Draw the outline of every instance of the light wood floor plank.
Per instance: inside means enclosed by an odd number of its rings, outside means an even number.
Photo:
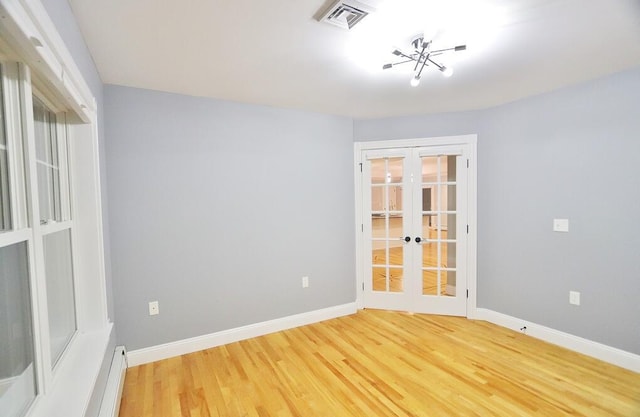
[[[434,316],[371,310],[364,310],[355,315],[306,326],[128,369],[120,412],[120,417],[168,417],[223,416],[228,417],[353,416],[537,416],[640,417],[640,375],[488,323],[455,317]]]

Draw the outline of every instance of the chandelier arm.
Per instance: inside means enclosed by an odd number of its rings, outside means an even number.
[[[385,64],[383,67],[383,69],[389,69],[398,65],[404,64],[409,62],[413,62],[415,60],[413,59],[406,59],[408,60]]]
[[[451,47],[451,48],[442,49],[440,50],[432,51],[432,53],[441,53],[455,50],[455,47]]]
[[[423,57],[425,57],[425,55],[424,53],[426,49],[428,44],[424,43],[421,51],[419,54],[419,58],[416,60],[416,64],[414,68],[414,73],[418,68],[418,67],[420,64]],[[426,56],[427,60],[428,58],[428,53]],[[422,67],[420,70],[421,73],[422,69]],[[423,62],[423,66],[424,68],[424,64]]]
[[[415,59],[411,58],[412,59],[407,59],[407,60],[394,63],[392,63],[393,66],[400,65],[406,63],[415,61]]]
[[[451,51],[462,51],[466,50],[466,45],[459,45],[457,46],[456,46],[444,49],[433,51],[431,52],[436,53],[441,53]]]
[[[440,70],[442,71],[443,67],[444,69],[443,65],[439,64],[431,59],[429,58],[427,58],[429,62],[430,62],[434,65]]]
[[[399,56],[406,58],[409,60],[416,61],[416,59],[412,56],[406,54],[399,50],[396,51],[399,53]]]
[[[422,61],[422,65],[416,76],[419,79],[424,68],[427,64],[427,61],[433,62],[429,57],[430,54],[428,54],[424,56],[424,60]],[[418,64],[420,63],[419,61]],[[416,67],[417,69],[417,64]],[[415,72],[415,69],[414,70]]]

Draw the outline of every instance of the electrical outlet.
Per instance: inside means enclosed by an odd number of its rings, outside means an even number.
[[[307,276],[303,276],[302,279],[302,287],[305,288],[309,287],[309,277]]]
[[[149,314],[150,316],[159,314],[159,305],[158,301],[151,301],[153,302],[149,302]]]
[[[553,231],[558,232],[569,232],[569,220],[567,219],[554,219],[553,222]]]
[[[570,304],[575,305],[580,305],[580,292],[572,291],[570,291],[569,296],[569,300]]]

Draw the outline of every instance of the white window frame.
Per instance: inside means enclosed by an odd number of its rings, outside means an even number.
[[[5,95],[17,100],[18,105],[10,106],[12,114],[7,114],[7,128],[20,133],[11,137],[27,138],[23,151],[27,162],[24,168],[24,179],[17,175],[10,177],[12,190],[26,190],[24,196],[12,191],[12,222],[14,230],[0,234],[0,246],[28,241],[30,278],[32,282],[32,302],[37,388],[38,394],[26,416],[33,417],[64,415],[70,417],[85,416],[103,360],[113,339],[113,325],[108,316],[106,294],[98,148],[98,121],[96,103],[85,81],[39,0],[0,0],[0,13],[4,17],[0,29],[0,59],[4,62],[21,62],[15,67],[17,83],[5,89]],[[63,128],[68,144],[68,163],[71,179],[68,189],[73,197],[67,211],[74,216],[70,219],[72,244],[77,331],[53,370],[51,369],[42,235],[67,227],[60,224],[40,225],[39,220],[32,102],[33,86],[39,97],[56,112],[64,111],[67,117]],[[18,152],[17,146],[11,150]]]

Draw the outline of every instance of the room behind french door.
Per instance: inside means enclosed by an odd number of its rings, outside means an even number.
[[[467,316],[468,244],[468,174],[470,145],[462,143],[448,145],[440,143],[436,146],[417,146],[398,148],[362,150],[360,156],[362,165],[361,182],[362,231],[360,247],[362,251],[363,307],[437,314]]]

